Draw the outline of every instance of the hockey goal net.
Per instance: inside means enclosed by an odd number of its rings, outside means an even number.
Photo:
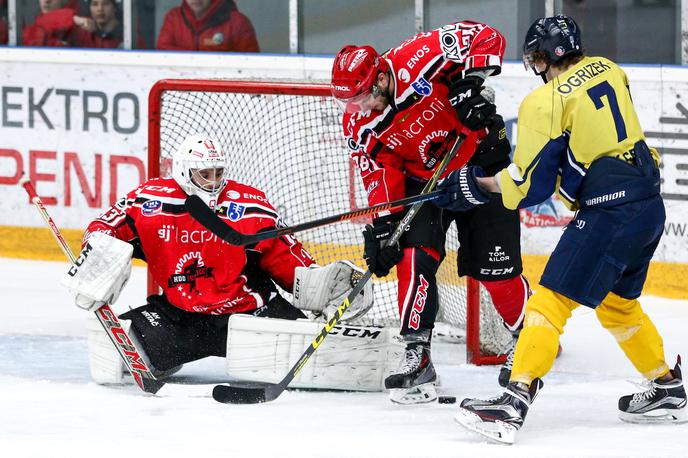
[[[188,134],[206,134],[220,141],[230,157],[230,178],[263,189],[288,226],[367,206],[365,191],[348,154],[341,130],[341,115],[330,97],[329,86],[325,84],[211,80],[161,80],[153,86],[149,99],[149,177],[170,175],[171,155]],[[447,235],[447,256],[437,275],[441,303],[434,338],[465,339],[468,361],[477,364],[492,364],[504,361],[501,353],[511,339],[486,295],[475,280],[458,279],[456,261],[457,240],[456,229],[453,225]],[[362,266],[362,229],[367,220],[353,220],[299,233],[298,237],[321,265],[340,259],[348,259]],[[399,327],[395,271],[388,278],[375,280],[375,305],[359,324]]]

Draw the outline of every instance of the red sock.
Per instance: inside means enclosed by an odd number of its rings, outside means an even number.
[[[490,295],[495,308],[504,321],[508,329],[512,332],[519,330],[522,326],[526,302],[531,293],[527,280],[521,275],[508,280],[494,281],[481,281],[480,283],[486,288]]]

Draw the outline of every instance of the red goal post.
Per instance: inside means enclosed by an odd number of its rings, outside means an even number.
[[[167,79],[156,82],[150,91],[148,121],[148,177],[167,176],[171,165],[170,155],[186,136],[196,132],[210,135],[222,143],[230,158],[230,177],[264,190],[286,222],[291,225],[366,206],[365,192],[349,157],[341,130],[341,115],[331,99],[329,85],[316,83],[248,81]],[[458,245],[455,228],[451,227],[447,237],[447,255],[437,275],[440,300],[436,338],[447,336],[465,338],[468,361],[474,364],[500,364],[505,358],[501,353],[509,339],[486,293],[474,279],[458,279],[456,267],[456,252]],[[349,221],[296,234],[321,265],[346,257],[362,266],[362,226],[366,219]],[[395,271],[386,279],[375,281],[375,305],[361,324],[398,326]],[[157,290],[149,276],[149,292]]]

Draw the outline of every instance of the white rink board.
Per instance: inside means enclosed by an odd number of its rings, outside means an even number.
[[[0,53],[0,189],[5,197],[0,203],[0,225],[33,227],[42,225],[28,206],[23,190],[15,185],[22,173],[31,174],[42,197],[54,197],[56,205],[49,209],[62,228],[81,229],[106,205],[132,188],[144,177],[147,149],[147,96],[152,83],[163,78],[212,78],[294,80],[325,82],[329,80],[331,57],[138,52],[109,52],[76,50],[2,49]],[[663,148],[663,173],[668,217],[665,234],[654,260],[688,263],[688,252],[685,248],[688,235],[688,189],[688,111],[681,96],[688,93],[688,68],[674,66],[625,66],[642,125],[647,132],[650,145]],[[496,91],[497,103],[509,126],[514,125],[519,103],[526,94],[542,82],[519,63],[505,63],[503,74],[489,81]],[[560,227],[523,231],[524,253],[547,254],[561,233]],[[80,184],[77,165],[82,167],[84,185]]]

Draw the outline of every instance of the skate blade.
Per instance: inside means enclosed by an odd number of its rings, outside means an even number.
[[[513,426],[498,420],[493,422],[483,420],[479,415],[460,407],[454,418],[458,424],[467,429],[498,443],[512,445],[514,442],[517,429]]]
[[[435,401],[437,398],[437,392],[434,383],[421,384],[411,388],[391,389],[389,396],[391,401],[395,403],[405,405],[429,403]]]
[[[623,422],[638,424],[651,424],[674,423],[679,424],[688,422],[688,412],[685,407],[680,409],[659,409],[642,414],[635,414],[624,412],[619,412],[619,417]]]

